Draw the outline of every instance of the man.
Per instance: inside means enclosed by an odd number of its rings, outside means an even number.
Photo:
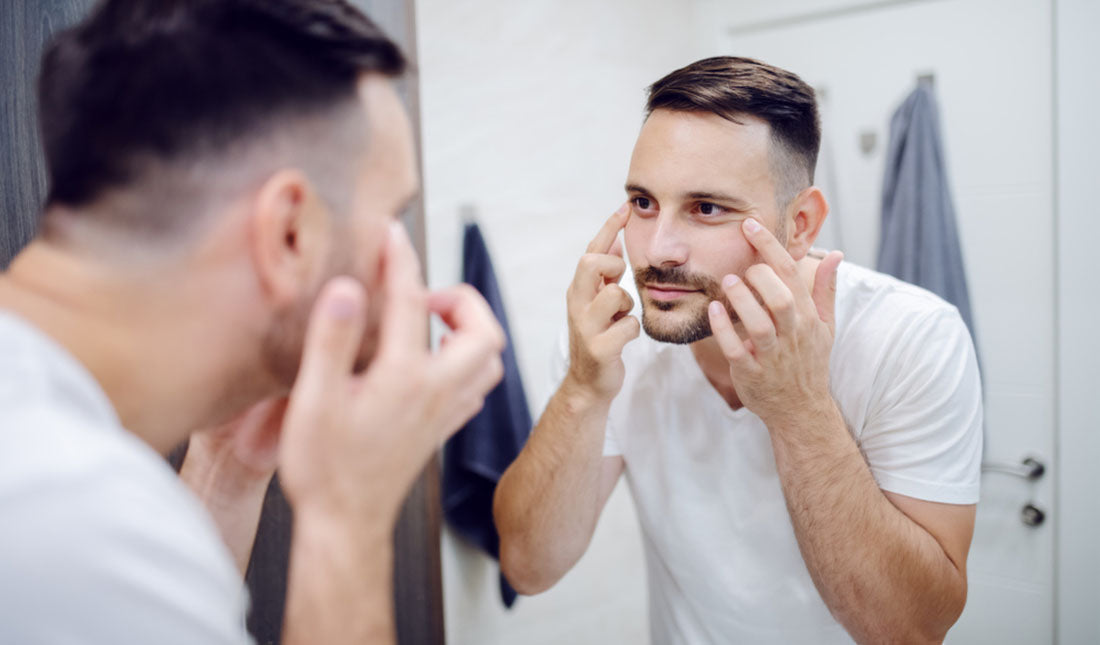
[[[941,641],[961,612],[966,598],[966,563],[978,494],[981,412],[979,382],[971,340],[955,309],[930,293],[810,249],[827,213],[826,199],[812,181],[820,134],[813,91],[794,74],[756,61],[722,57],[699,61],[661,79],[650,88],[646,118],[633,152],[626,187],[629,201],[608,220],[581,259],[568,294],[568,369],[521,455],[501,480],[495,500],[504,572],[519,592],[538,593],[556,583],[583,554],[615,481],[625,472],[641,522],[648,574],[652,643],[868,643]],[[616,283],[627,269],[616,239],[620,228],[642,302],[643,339],[627,293]]]
[[[500,377],[503,336],[484,301],[466,287],[426,293],[413,249],[397,218],[417,190],[411,128],[391,81],[406,65],[400,51],[369,20],[341,0],[106,0],[81,24],[57,37],[43,58],[39,111],[51,188],[38,235],[0,278],[0,641],[7,643],[244,643],[244,590],[236,563],[246,562],[259,506],[230,518],[277,462],[284,491],[295,509],[285,643],[392,643],[392,529],[405,493],[432,451],[480,407],[483,396]],[[234,550],[226,550],[209,515],[161,457],[196,428],[218,426],[250,409],[241,421],[194,441],[183,474],[210,499]],[[439,315],[452,330],[444,347],[433,354],[426,346],[429,313]]]

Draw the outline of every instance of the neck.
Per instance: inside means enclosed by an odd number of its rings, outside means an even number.
[[[212,324],[211,317],[195,314],[222,304],[214,301],[219,289],[195,267],[165,267],[157,264],[127,265],[103,261],[37,240],[27,247],[0,278],[0,308],[12,311],[58,342],[90,372],[110,400],[124,427],[163,454],[171,450],[194,430],[218,423],[265,393],[265,380],[227,366],[257,364],[257,359],[247,363],[248,343],[235,335],[236,331]]]
[[[730,366],[716,340],[712,336],[691,344],[691,349],[697,363],[705,376],[712,386],[734,410],[740,409],[742,404],[734,388],[730,372]]]

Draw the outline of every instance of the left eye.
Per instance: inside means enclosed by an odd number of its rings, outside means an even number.
[[[716,204],[704,202],[698,205],[698,209],[700,214],[709,216],[713,215],[717,215],[725,212],[725,209]]]

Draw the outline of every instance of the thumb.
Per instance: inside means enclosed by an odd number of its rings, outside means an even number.
[[[829,326],[830,331],[835,331],[835,304],[837,275],[839,266],[843,259],[843,253],[839,251],[832,251],[819,263],[815,275],[812,296],[820,319]]]
[[[301,364],[294,388],[295,398],[305,397],[310,399],[334,388],[343,380],[349,377],[354,366],[362,340],[366,322],[366,293],[361,284],[350,277],[337,277],[328,282],[322,290],[314,306],[308,325]]]

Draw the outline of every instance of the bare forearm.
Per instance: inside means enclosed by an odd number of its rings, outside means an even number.
[[[965,575],[952,562],[935,538],[894,506],[879,489],[835,405],[831,404],[771,432],[779,474],[802,555],[820,593],[832,612],[858,642],[939,642],[961,612],[966,596]]]
[[[287,606],[283,642],[287,645],[310,645],[316,643],[331,645],[387,645],[395,642],[392,593],[393,558],[392,533],[385,528],[393,524],[384,522],[351,532],[347,525],[305,513],[295,518],[288,584]]]
[[[609,403],[593,400],[564,385],[551,400],[521,454],[500,480],[494,501],[494,515],[501,538],[501,561],[507,576],[523,593],[536,593],[549,587],[571,568],[587,548],[599,514],[600,480],[603,441]]]

